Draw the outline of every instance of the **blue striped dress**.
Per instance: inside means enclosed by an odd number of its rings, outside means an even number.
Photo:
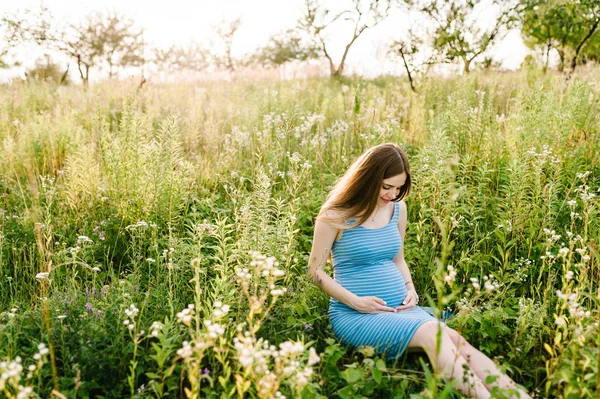
[[[340,285],[359,296],[375,296],[384,300],[389,307],[400,306],[406,295],[405,280],[393,261],[402,246],[398,225],[399,203],[394,203],[393,217],[386,226],[376,229],[359,226],[344,231],[340,239],[332,245],[332,259],[334,267],[334,278]],[[374,347],[378,353],[384,353],[389,358],[397,358],[403,353],[418,327],[425,322],[436,320],[419,307],[413,310],[397,312],[386,312],[374,314],[363,314],[331,297],[329,309],[330,319],[334,333],[344,344],[355,347],[364,345]],[[351,218],[346,223],[355,223]]]

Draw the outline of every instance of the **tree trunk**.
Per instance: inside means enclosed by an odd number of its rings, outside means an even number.
[[[414,93],[416,93],[416,89],[414,83],[414,81],[412,75],[411,70],[406,59],[404,52],[400,48],[399,52],[403,61],[404,66],[407,73],[411,89]]]
[[[469,74],[470,72],[470,67],[471,59],[470,61],[467,57],[463,57],[464,66],[463,70],[464,74]]]
[[[559,59],[558,70],[559,72],[563,72],[564,70],[565,58],[565,54],[564,50],[560,49],[557,49],[557,51],[559,55]]]
[[[600,18],[598,18],[590,29],[588,33],[582,40],[577,47],[574,55],[571,61],[571,67],[569,73],[569,75],[573,73],[576,67],[577,59],[580,52],[584,45],[587,41],[595,32],[600,22]]]
[[[551,42],[549,42],[546,47],[546,55],[545,62],[543,68],[544,75],[547,72],[549,64],[549,55],[551,48]]]
[[[68,74],[70,66],[70,64],[68,64],[66,69],[61,78],[60,82],[61,86],[63,84],[65,84]]]

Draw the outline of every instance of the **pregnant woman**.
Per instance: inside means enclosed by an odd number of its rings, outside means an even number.
[[[401,200],[409,194],[411,186],[410,168],[406,154],[396,144],[382,144],[368,150],[355,161],[331,191],[317,218],[308,269],[309,277],[331,298],[329,312],[334,334],[345,344],[355,347],[363,345],[372,346],[389,358],[397,358],[407,349],[419,349],[426,352],[434,368],[446,378],[454,380],[458,389],[466,395],[478,398],[488,398],[494,386],[513,390],[514,397],[531,398],[528,394],[517,387],[513,381],[499,370],[493,361],[472,346],[458,333],[432,317],[417,305],[419,298],[412,281],[410,271],[404,258],[404,239],[407,221],[406,204]],[[334,279],[324,272],[324,264],[331,253],[334,269]],[[498,376],[493,382],[485,384],[488,375]]]

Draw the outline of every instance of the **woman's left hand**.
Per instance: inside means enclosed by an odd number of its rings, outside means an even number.
[[[400,306],[395,307],[395,310],[398,311],[412,310],[415,309],[419,299],[417,294],[416,291],[412,290],[408,290],[402,305]]]

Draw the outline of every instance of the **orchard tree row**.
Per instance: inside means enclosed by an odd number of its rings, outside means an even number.
[[[165,49],[154,48],[144,40],[144,30],[131,18],[118,12],[92,13],[77,23],[63,23],[54,19],[47,7],[1,16],[0,25],[7,47],[0,50],[0,68],[19,65],[15,49],[24,46],[37,46],[49,54],[64,54],[74,64],[83,83],[88,84],[91,70],[104,71],[110,78],[115,77],[119,70],[152,64],[159,70],[173,72],[192,71],[196,72],[227,71],[231,72],[248,67],[276,67],[293,61],[300,62],[316,59],[326,59],[332,78],[343,75],[348,54],[356,41],[368,30],[380,24],[395,11],[410,13],[414,26],[398,27],[400,39],[386,45],[387,51],[405,69],[413,89],[415,78],[439,64],[459,64],[464,73],[469,73],[475,64],[493,65],[490,49],[512,29],[518,29],[527,45],[541,56],[544,69],[548,68],[550,58],[554,55],[558,58],[557,69],[570,75],[580,64],[600,59],[600,1],[596,0],[345,0],[345,9],[329,10],[321,0],[305,0],[303,13],[295,25],[272,36],[264,47],[243,56],[237,56],[231,51],[243,20],[224,21],[214,28],[215,38],[204,42],[189,41],[187,45],[174,45]],[[343,49],[333,49],[329,34],[340,24],[350,25]],[[480,19],[483,12],[490,12],[496,17],[486,26],[482,26]],[[47,56],[46,65],[38,65],[37,70],[60,68]],[[67,80],[70,61],[59,74],[61,82]],[[334,54],[342,54],[335,60]]]

